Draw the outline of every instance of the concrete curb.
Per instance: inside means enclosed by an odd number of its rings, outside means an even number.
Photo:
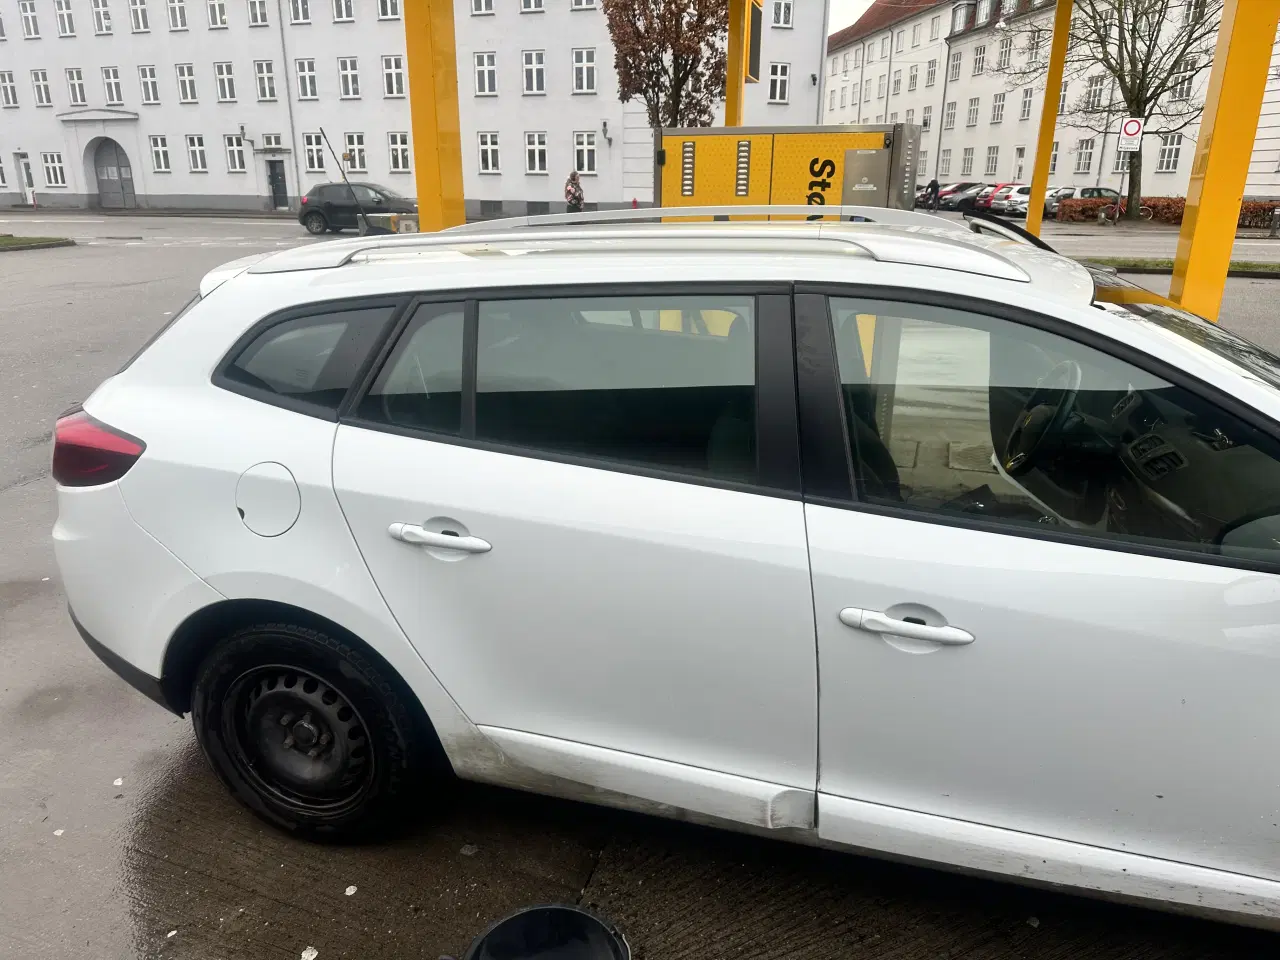
[[[279,220],[297,219],[297,211],[268,212],[264,211],[162,209],[141,209],[117,210],[54,208],[35,208],[20,206],[0,209],[17,214],[56,218],[61,216],[81,218],[87,216],[100,216],[108,218],[122,217],[126,218],[137,217],[208,218]]]
[[[19,246],[0,246],[0,254],[62,247],[75,246],[77,242],[68,238],[58,238],[31,244],[26,244]]]

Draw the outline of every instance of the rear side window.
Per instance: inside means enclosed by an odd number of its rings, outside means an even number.
[[[231,390],[306,413],[333,416],[356,379],[363,364],[395,308],[393,303],[374,307],[338,309],[288,319],[265,328],[232,356],[215,378],[215,382]]]

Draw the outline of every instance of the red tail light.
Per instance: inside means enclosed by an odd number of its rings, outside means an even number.
[[[52,474],[56,482],[64,486],[81,487],[110,483],[124,476],[145,450],[144,442],[94,419],[82,410],[77,409],[59,418],[55,423]]]
[[[301,205],[305,205],[309,202],[309,198],[306,196],[302,196],[300,200]]]

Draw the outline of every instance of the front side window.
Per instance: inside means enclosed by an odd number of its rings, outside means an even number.
[[[219,385],[270,402],[286,401],[286,406],[331,417],[352,385],[371,346],[393,312],[390,305],[360,309],[338,310],[289,320],[270,326],[225,364],[214,380]]]
[[[405,93],[405,82],[404,59],[401,55],[389,55],[382,58],[384,81],[384,97],[403,97]]]
[[[219,102],[231,102],[236,100],[235,85],[232,62],[219,62],[214,64],[218,98]]]
[[[112,20],[109,8],[109,0],[92,0],[92,6],[95,34],[104,35],[112,33]]]
[[[572,50],[573,70],[573,93],[596,93],[596,50],[592,47]]]
[[[260,101],[272,101],[276,99],[276,91],[273,61],[254,61],[257,98]]]
[[[358,417],[371,422],[456,436],[462,432],[462,401],[464,314],[463,304],[424,304],[418,307],[388,360],[369,391],[361,400],[357,412]]]
[[[790,63],[771,63],[769,69],[769,103],[789,103],[789,85]]]
[[[1280,480],[1280,448],[1275,441],[1190,391],[1100,350],[1037,328],[956,308],[852,298],[831,301],[847,427],[861,495],[868,501],[921,515],[981,520],[1013,533],[1072,532],[1101,544],[1138,543],[1255,560],[1280,560],[1280,510],[1272,494]],[[1210,325],[1174,309],[1140,304],[1134,321],[1188,328],[1185,334],[1198,344]],[[1222,330],[1250,359],[1259,358],[1274,375],[1280,360]],[[874,327],[874,359],[866,365],[859,332]]]

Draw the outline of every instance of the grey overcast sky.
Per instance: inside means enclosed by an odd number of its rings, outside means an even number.
[[[833,33],[850,25],[870,6],[872,0],[831,0],[830,19],[830,32]]]

